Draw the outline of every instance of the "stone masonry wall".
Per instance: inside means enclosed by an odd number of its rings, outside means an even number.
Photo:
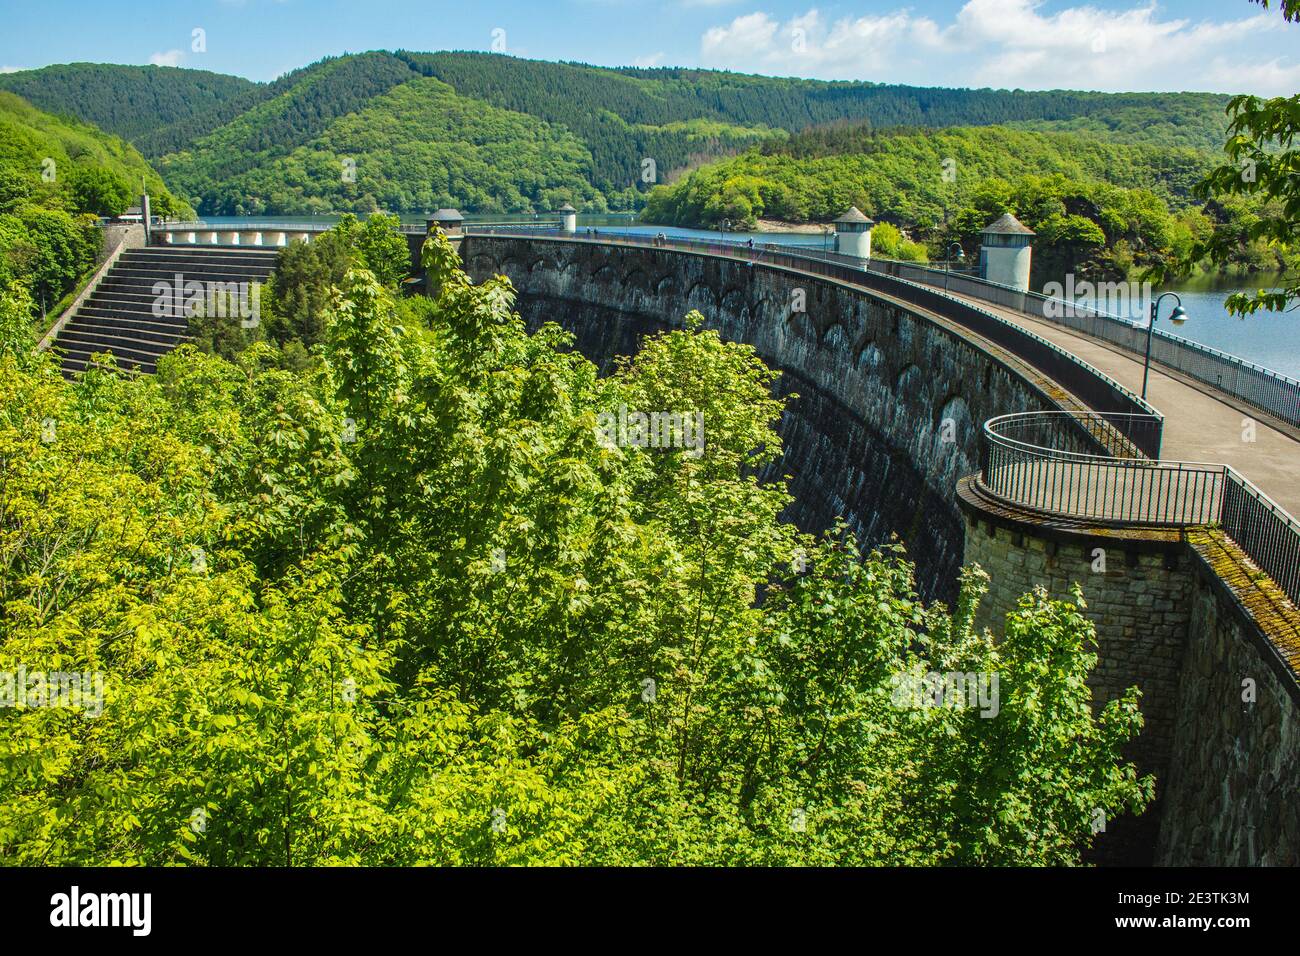
[[[1140,769],[1156,776],[1156,800],[1141,817],[1113,820],[1094,845],[1096,862],[1144,865],[1300,865],[1300,688],[1266,632],[1295,634],[1295,610],[1279,602],[1277,617],[1261,621],[1228,584],[1206,554],[1241,555],[1219,536],[1218,553],[1174,531],[1153,532],[1068,528],[1000,508],[964,481],[960,498],[966,519],[966,561],[980,564],[992,578],[978,621],[998,633],[1004,616],[1030,588],[1042,585],[1053,597],[1068,597],[1075,582],[1082,587],[1088,615],[1097,628],[1099,662],[1089,681],[1098,708],[1135,683],[1142,692],[1143,731],[1125,753]],[[1247,678],[1255,700],[1242,701]],[[1105,551],[1104,573],[1097,562],[1098,549]]]
[[[1224,593],[1217,573],[1206,564],[1197,562],[1196,586],[1189,596],[1190,627],[1179,692],[1173,758],[1167,777],[1165,809],[1155,860],[1160,865],[1300,866],[1300,705],[1266,658],[1267,650]],[[1244,689],[1253,685],[1254,702],[1243,700]]]
[[[1097,842],[1100,860],[1150,866],[1163,808],[1179,711],[1179,685],[1191,609],[1187,600],[1196,578],[1180,548],[1148,552],[1126,551],[1118,540],[1098,539],[1061,543],[1003,527],[990,529],[986,522],[967,517],[965,562],[979,564],[991,576],[990,587],[976,622],[1000,634],[1002,618],[1015,607],[1021,596],[1040,586],[1058,599],[1070,599],[1076,582],[1083,590],[1087,616],[1096,626],[1098,663],[1088,680],[1098,709],[1136,684],[1145,728],[1124,754],[1144,772],[1156,775],[1156,800],[1141,818],[1112,821]]]

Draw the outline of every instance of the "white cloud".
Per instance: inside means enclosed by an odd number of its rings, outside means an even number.
[[[816,8],[782,23],[762,11],[737,17],[728,25],[707,30],[700,45],[707,65],[762,72],[774,72],[834,79],[863,78],[890,68],[900,57],[942,45],[938,27],[932,20],[903,11],[877,16],[846,17],[828,24]]]
[[[945,24],[907,9],[827,21],[816,8],[782,22],[764,12],[749,13],[707,30],[700,40],[705,65],[755,72],[772,72],[831,79],[861,79],[931,85],[1118,90],[1203,90],[1290,95],[1300,86],[1300,65],[1288,58],[1286,30],[1300,33],[1300,28],[1288,26],[1274,10],[1217,21],[1166,17],[1154,1],[1115,11],[1084,4],[1045,14],[1043,0],[970,0]],[[1260,48],[1267,40],[1275,41],[1276,55]]]
[[[0,74],[19,72],[24,70],[26,68],[22,67],[9,65],[0,65]]]
[[[632,62],[634,67],[645,68],[649,68],[657,66],[663,61],[665,54],[662,50],[648,55],[634,58]]]
[[[160,66],[179,66],[183,60],[185,55],[183,51],[179,49],[173,49],[165,51],[153,53],[149,59],[149,64]]]

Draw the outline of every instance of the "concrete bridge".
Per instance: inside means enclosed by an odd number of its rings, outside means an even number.
[[[1300,539],[1300,495],[1291,477],[1300,469],[1300,384],[1168,336],[1159,336],[1148,404],[1135,394],[1142,374],[1129,329],[1113,328],[1086,316],[1051,322],[1033,294],[902,264],[760,246],[499,226],[453,231],[467,270],[476,281],[502,272],[519,290],[518,310],[533,327],[551,319],[575,332],[577,347],[603,368],[636,349],[641,336],[675,325],[693,308],[730,339],[747,342],[783,373],[781,388],[793,398],[781,427],[786,454],[772,475],[789,474],[796,502],[788,518],[815,531],[843,515],[867,546],[898,536],[907,546],[923,596],[951,600],[961,564],[977,561],[993,574],[982,620],[994,626],[1024,592],[1041,585],[1060,597],[1082,584],[1098,634],[1099,663],[1091,682],[1098,704],[1138,684],[1147,725],[1129,755],[1158,779],[1158,803],[1138,821],[1113,821],[1101,841],[1103,860],[1137,863],[1300,864]],[[209,260],[248,255],[244,226],[236,243],[210,247],[198,230],[171,242]],[[271,223],[260,231],[263,246],[279,244],[280,232]],[[408,239],[416,264],[423,231],[411,230]]]

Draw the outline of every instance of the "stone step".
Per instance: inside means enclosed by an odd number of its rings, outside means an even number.
[[[105,330],[76,330],[69,328],[60,333],[57,344],[62,349],[91,352],[111,352],[120,358],[141,361],[155,362],[158,357],[174,348],[178,340],[162,341],[133,338],[122,335],[117,329]]]
[[[155,267],[173,263],[188,264],[192,263],[222,265],[239,265],[272,268],[278,257],[274,255],[251,254],[240,252],[219,252],[214,250],[206,253],[182,255],[170,254],[161,255],[146,253],[135,254],[125,253],[119,258],[119,263]]]
[[[118,316],[104,316],[81,313],[65,327],[64,335],[102,334],[141,339],[149,341],[174,341],[190,337],[188,326],[183,322],[170,322],[160,319],[125,318]]]
[[[79,374],[85,371],[88,366],[96,364],[91,362],[89,355],[79,352],[75,354],[69,353],[61,356],[61,371],[65,378],[74,378]],[[156,365],[152,363],[144,363],[137,365],[118,366],[117,372],[133,376],[143,374],[153,374],[156,370]]]

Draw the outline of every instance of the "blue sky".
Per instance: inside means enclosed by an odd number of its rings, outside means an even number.
[[[180,65],[266,80],[330,54],[375,49],[493,49],[531,58],[576,60],[607,65],[686,65],[831,79],[862,79],[920,85],[1121,90],[1201,90],[1287,95],[1300,89],[1300,24],[1285,24],[1274,3],[1269,12],[1245,0],[936,0],[910,3],[892,0],[532,0],[528,2],[404,0],[0,0],[0,69],[11,70],[74,61]],[[194,30],[202,30],[205,50],[195,50]]]

